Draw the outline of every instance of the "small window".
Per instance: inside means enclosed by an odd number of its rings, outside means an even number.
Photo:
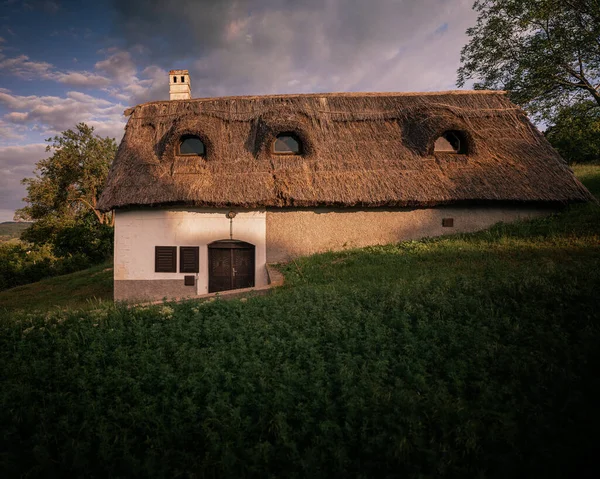
[[[185,247],[181,246],[180,249],[180,273],[199,273],[199,247]]]
[[[181,140],[178,155],[205,156],[205,146],[203,142],[198,137],[192,136],[183,136]]]
[[[285,133],[278,135],[273,145],[273,152],[277,154],[291,154],[296,155],[301,154],[301,144],[299,140],[292,134]]]
[[[444,153],[467,154],[467,143],[465,135],[459,131],[446,131],[435,141],[434,152]]]
[[[174,83],[177,83],[177,78],[175,75],[173,78]]]
[[[177,246],[155,246],[155,272],[176,273],[176,266]]]
[[[185,81],[185,77],[183,76],[181,76],[181,83],[184,83]]]

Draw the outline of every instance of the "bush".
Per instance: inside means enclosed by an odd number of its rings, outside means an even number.
[[[99,224],[93,215],[89,215],[72,225],[65,227],[58,232],[54,241],[54,250],[57,255],[62,257],[75,256],[80,256],[89,258],[90,263],[95,264],[105,261],[108,257],[112,255],[114,230],[111,226]]]
[[[0,243],[0,291],[21,285],[36,282],[49,277],[61,275],[87,268],[93,264],[92,259],[80,253],[61,258],[54,255],[52,247],[48,245],[36,246],[21,242]]]

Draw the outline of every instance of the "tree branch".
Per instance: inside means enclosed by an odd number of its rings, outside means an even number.
[[[100,223],[100,224],[104,224],[105,220],[104,215],[98,211],[95,207],[90,204],[89,202],[82,198],[78,198],[73,201],[79,201],[90,208],[94,213]]]

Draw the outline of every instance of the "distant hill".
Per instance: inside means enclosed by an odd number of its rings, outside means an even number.
[[[0,241],[7,241],[11,239],[18,238],[20,237],[20,234],[32,223],[26,222],[13,222],[9,221],[0,223]]]

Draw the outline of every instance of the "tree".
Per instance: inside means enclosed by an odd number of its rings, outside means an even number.
[[[97,201],[117,149],[115,140],[107,137],[103,138],[93,134],[94,129],[83,123],[78,123],[74,130],[69,129],[60,135],[45,140],[52,143],[45,148],[47,152],[54,152],[49,158],[40,160],[36,165],[35,177],[22,180],[27,188],[28,196],[24,199],[29,205],[17,211],[15,216],[21,219],[33,220],[35,226],[24,235],[35,242],[40,242],[49,235],[54,235],[63,227],[73,224],[88,213],[92,213],[99,224],[112,226],[114,220],[111,212],[105,213],[97,210]]]
[[[600,110],[594,102],[588,101],[565,108],[558,113],[551,126],[546,130],[545,135],[552,145],[558,150],[562,157],[570,163],[576,162],[580,163],[600,161]]]
[[[460,88],[470,79],[475,80],[474,89],[507,89],[511,99],[516,103],[525,107],[538,119],[549,119],[565,106],[588,100],[593,101],[596,107],[600,107],[600,0],[476,0],[473,7],[478,13],[478,18],[475,26],[466,30],[471,39],[462,49],[457,84]]]

